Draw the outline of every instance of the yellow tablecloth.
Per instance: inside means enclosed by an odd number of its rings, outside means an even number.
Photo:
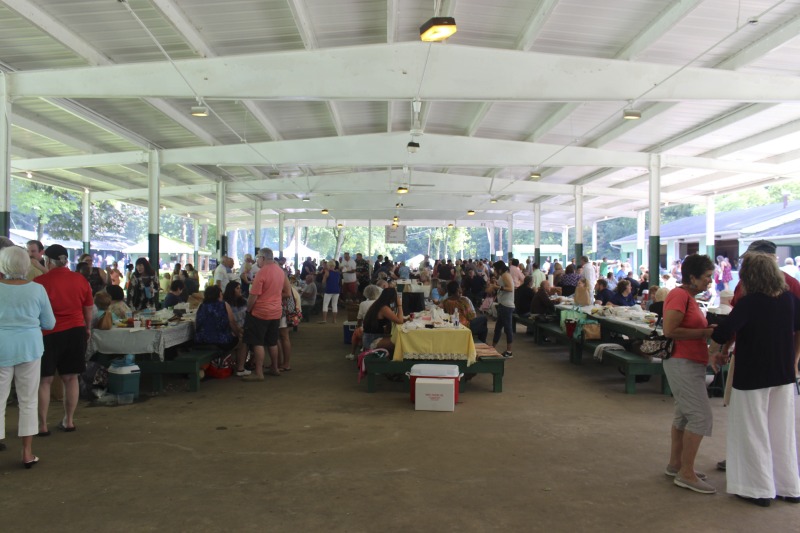
[[[392,340],[395,345],[393,361],[401,361],[405,358],[429,360],[467,360],[469,366],[476,362],[476,351],[471,330],[464,327],[457,329],[418,329],[406,332],[397,327],[393,327]]]

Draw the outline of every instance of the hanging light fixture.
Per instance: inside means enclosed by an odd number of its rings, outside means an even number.
[[[342,223],[338,223],[337,226],[337,228],[341,229],[342,227],[343,229],[343,225]]]
[[[329,211],[327,208],[324,208],[321,210],[321,214],[326,215],[330,212]]]
[[[490,203],[495,204],[498,202],[497,198],[491,198],[490,201]]]
[[[640,120],[642,115],[641,111],[633,108],[633,100],[630,100],[627,108],[623,110],[623,119],[628,120]]]
[[[304,202],[308,202],[310,201],[310,197],[306,196],[307,197],[303,197],[302,200]]]
[[[449,228],[453,228],[454,226],[454,224],[453,223],[449,223],[447,227]]]
[[[393,218],[393,222],[398,222],[399,220],[399,216],[395,215]]]
[[[31,179],[33,176],[32,172],[30,171],[26,171],[26,177],[29,179]]]
[[[197,105],[191,107],[191,115],[197,117],[208,117],[208,108],[204,104],[203,100],[198,97],[197,100]]]
[[[409,191],[408,187],[402,185],[398,187],[396,191],[397,194],[407,194]]]
[[[470,210],[467,211],[467,215],[472,216],[476,215],[475,214],[475,211],[470,209]]]
[[[419,143],[415,141],[410,141],[407,145],[407,151],[410,153],[416,153],[420,148],[420,143]]]
[[[439,42],[444,40],[456,33],[457,29],[456,20],[452,17],[444,17],[434,16],[423,24],[420,28],[420,39],[425,42]]]
[[[536,171],[532,171],[529,176],[531,180],[536,180],[541,179],[542,176],[540,172]]]

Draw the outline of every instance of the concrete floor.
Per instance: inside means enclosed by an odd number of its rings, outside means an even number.
[[[622,378],[615,368],[588,361],[580,367],[569,364],[564,346],[534,347],[531,337],[519,334],[514,359],[507,362],[503,394],[492,394],[490,376],[479,376],[469,383],[454,413],[415,412],[400,384],[381,380],[379,393],[366,394],[366,383],[357,384],[354,365],[345,360],[341,326],[304,325],[294,336],[294,371],[262,383],[243,383],[236,379],[204,382],[199,393],[185,392],[185,379],[171,382],[176,390],[124,407],[88,407],[83,401],[76,416],[77,432],[35,439],[35,450],[42,462],[29,472],[19,466],[17,439],[8,437],[9,450],[0,454],[0,495],[3,531],[259,531],[282,532],[339,531],[476,531],[648,531],[746,531],[799,532],[800,507],[777,501],[764,510],[725,494],[725,476],[713,466],[724,457],[726,414],[719,398],[712,399],[717,435],[703,442],[697,463],[721,493],[703,496],[675,487],[662,472],[667,461],[672,400],[659,395],[657,382],[640,385],[637,395],[624,395]],[[16,407],[8,409],[8,435],[16,435]],[[55,428],[61,406],[52,406],[50,425]]]

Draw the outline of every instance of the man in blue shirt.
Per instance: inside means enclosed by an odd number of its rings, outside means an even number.
[[[609,302],[613,295],[613,291],[608,288],[608,283],[606,279],[602,278],[597,280],[595,287],[596,292],[595,297],[595,302],[599,302],[601,305],[605,305]]]

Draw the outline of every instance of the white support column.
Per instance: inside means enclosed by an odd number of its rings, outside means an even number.
[[[490,246],[489,255],[490,261],[493,262],[495,261],[495,227],[493,223],[489,223],[490,228],[489,237],[489,248]]]
[[[278,213],[278,241],[277,250],[278,254],[277,257],[283,257],[284,244],[285,234],[284,230],[285,220],[285,213]]]
[[[583,246],[583,229],[584,225],[583,218],[583,186],[575,186],[575,254],[576,264],[580,265],[580,258],[584,255]]]
[[[294,267],[296,274],[300,274],[299,250],[299,221],[295,219],[294,238],[294,247],[295,251],[294,258]]]
[[[193,225],[193,246],[194,250],[193,257],[194,266],[195,270],[200,271],[200,264],[199,266],[200,259],[199,255],[200,245],[200,223],[198,219],[192,219]]]
[[[564,256],[563,265],[565,268],[569,261],[568,236],[568,231],[569,227],[564,225],[562,232],[562,253]]]
[[[715,260],[716,255],[715,244],[715,198],[712,196],[708,196],[706,204],[706,254],[710,256],[712,260]]]
[[[261,243],[262,235],[261,231],[262,225],[262,216],[263,204],[261,200],[255,200],[254,233],[254,253],[257,253],[260,247]]]
[[[646,212],[643,210],[637,212],[637,229],[636,252],[634,255],[634,263],[631,267],[635,274],[636,274],[640,265],[644,264],[647,261],[646,254],[647,249],[645,236],[646,228]]]
[[[82,219],[82,233],[83,253],[90,253],[90,242],[91,204],[90,193],[89,189],[84,189],[82,196]]]
[[[227,246],[227,234],[225,221],[226,213],[225,205],[226,199],[226,183],[222,181],[217,182],[216,215],[217,237],[217,255],[219,260],[228,253]]]
[[[597,256],[598,246],[597,236],[598,232],[598,224],[595,220],[592,225],[592,236],[591,234],[592,242],[592,252],[596,260],[600,258]]]
[[[513,216],[509,217],[508,226],[508,233],[507,237],[508,247],[508,253],[513,253],[513,247],[514,237],[513,239],[514,231],[514,225]]]
[[[160,174],[160,155],[158,151],[154,150],[150,150],[148,154],[148,253],[149,261],[153,269],[158,271],[159,263],[160,203],[160,192],[159,188]]]
[[[366,258],[367,262],[369,266],[369,271],[370,277],[372,274],[372,263],[373,265],[372,258],[372,221],[370,218],[368,221],[368,248]]]
[[[652,154],[649,161],[650,187],[650,221],[648,265],[651,271],[651,278],[659,275],[660,251],[660,186],[661,164],[661,156],[657,154]]]
[[[6,83],[7,79],[5,74],[0,72],[0,236],[8,237],[10,230],[10,212],[11,208],[10,185],[11,176],[10,159],[11,161],[10,148],[11,144],[10,129],[11,102],[8,96]]]
[[[535,246],[534,255],[534,261],[538,263],[541,268],[542,263],[541,256],[541,204],[537,202],[534,206],[534,248]]]

